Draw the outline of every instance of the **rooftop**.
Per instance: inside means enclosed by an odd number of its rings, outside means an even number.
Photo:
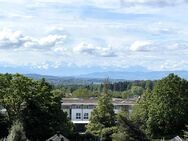
[[[45,141],[69,141],[67,138],[60,134],[55,134],[55,135]]]
[[[183,141],[183,139],[182,139],[178,136],[177,136],[172,139],[170,140],[173,141]]]
[[[96,97],[93,97],[89,98],[63,98],[62,101],[62,105],[72,105],[76,104],[85,105],[97,105],[97,99]],[[137,99],[138,98],[125,99],[117,98],[113,98],[112,101],[113,104],[116,105],[134,105],[136,103]]]

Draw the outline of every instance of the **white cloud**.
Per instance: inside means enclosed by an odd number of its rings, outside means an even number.
[[[49,35],[45,37],[39,38],[39,39],[27,36],[25,36],[19,31],[13,31],[10,29],[4,28],[4,29],[0,31],[0,48],[8,49],[9,48],[36,48],[40,49],[44,48],[44,49],[48,47],[53,47],[57,45],[58,44],[63,44],[67,37],[66,35]]]
[[[44,37],[40,39],[39,40],[38,42],[40,46],[54,46],[59,43],[63,43],[67,37],[66,35],[49,35],[46,37]]]
[[[73,49],[74,52],[78,53],[91,55],[105,57],[112,57],[116,56],[111,47],[104,47],[96,46],[92,44],[88,44],[88,43],[83,42],[79,44],[75,47]]]
[[[152,47],[153,43],[152,41],[135,41],[130,47],[129,49],[132,51],[147,51],[151,50],[151,45]]]
[[[160,69],[165,70],[181,70],[188,69],[186,68],[188,64],[185,60],[182,60],[178,62],[175,60],[166,60],[161,64]]]
[[[13,32],[12,30],[4,28],[4,29],[0,31],[0,48],[16,48],[22,45],[24,45],[22,44],[26,41],[25,40],[20,31],[17,31]]]
[[[96,50],[96,46],[95,48],[92,44],[84,43],[85,42],[81,43],[78,45],[73,49],[75,53],[76,52],[83,53],[94,54]]]
[[[62,34],[60,35],[65,34],[67,35],[67,33],[63,27],[58,25],[55,26],[47,27],[48,28],[44,30],[47,30],[48,33],[53,34],[59,34],[57,35]],[[70,26],[70,22],[68,25]],[[65,25],[64,23],[63,25]]]

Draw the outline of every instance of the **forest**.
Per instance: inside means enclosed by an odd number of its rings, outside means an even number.
[[[156,81],[146,80],[125,81],[115,82],[111,82],[107,79],[109,82],[108,90],[110,95],[115,98],[122,98],[137,97],[141,96],[147,89],[149,90],[153,90],[154,84],[155,86]],[[92,97],[96,97],[102,93],[104,88],[103,83],[99,84],[95,84],[83,85],[67,85],[61,84],[53,85],[54,91],[58,93],[58,92],[65,96],[66,97],[74,97],[83,98]]]

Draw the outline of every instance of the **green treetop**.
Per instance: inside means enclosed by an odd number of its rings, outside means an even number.
[[[113,134],[113,141],[148,141],[148,140],[146,136],[143,131],[138,128],[134,122],[129,119],[129,114],[126,112],[122,110],[119,114],[118,112],[117,121],[118,125],[116,126],[118,126],[118,130],[117,132]]]
[[[106,93],[108,93],[106,89],[106,87],[107,89],[106,84],[104,90],[105,90],[105,94],[101,95],[98,100],[97,106],[96,107],[91,114],[90,121],[87,127],[86,133],[88,133],[95,136],[102,138],[104,140],[111,140],[110,136],[111,136],[115,129],[114,127],[115,125],[115,114],[113,108],[112,100],[111,96]]]
[[[136,123],[140,123],[140,128],[145,130],[145,132],[153,138],[169,137],[172,136],[180,134],[184,128],[188,121],[188,113],[187,109],[188,103],[188,82],[174,74],[171,74],[166,77],[162,79],[158,82],[154,88],[153,92],[145,94],[141,99],[137,106],[133,109],[132,118]]]
[[[66,113],[63,112],[61,108],[61,95],[54,92],[52,92],[52,86],[47,83],[44,79],[37,81],[31,79],[19,74],[11,75],[5,74],[7,75],[0,75],[0,103],[7,111],[8,119],[11,124],[15,124],[16,121],[19,121],[23,125],[23,129],[25,132],[28,139],[32,141],[42,141],[46,139],[56,133],[56,131],[60,131],[66,136],[71,133],[73,128],[72,123],[68,119]]]

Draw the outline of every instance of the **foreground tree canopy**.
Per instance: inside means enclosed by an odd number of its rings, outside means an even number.
[[[168,137],[180,134],[185,127],[185,126],[188,122],[188,82],[174,74],[170,74],[169,76],[160,80],[156,85],[153,91],[152,92],[148,91],[143,95],[137,105],[134,107],[132,115],[132,119],[135,123],[136,124],[151,137],[155,138]]]
[[[117,128],[118,126],[118,130],[117,132],[113,134],[113,141],[149,141],[146,136],[144,132],[137,127],[129,118],[129,114],[127,112],[123,111],[122,110],[119,114],[118,112],[117,119],[117,124],[118,122]]]
[[[112,98],[108,90],[110,86],[107,79],[103,85],[104,90],[98,99],[98,104],[91,114],[90,122],[87,126],[86,134],[94,138],[94,140],[113,141],[124,141],[128,140],[133,141],[145,141],[155,139],[159,139],[163,137],[167,138],[171,138],[177,135],[184,135],[186,139],[188,137],[186,125],[188,125],[188,82],[174,74],[171,74],[166,77],[156,82],[155,86],[150,87],[144,83],[144,89],[145,87],[149,90],[142,89],[141,87],[130,86],[132,93],[136,93],[141,96],[136,105],[134,106],[133,111],[130,115],[125,112],[123,112],[116,116],[113,110]],[[61,89],[56,90],[52,90],[52,86],[47,83],[44,79],[36,81],[19,74],[12,75],[8,74],[0,75],[0,106],[3,106],[7,110],[6,114],[0,113],[0,138],[5,137],[8,135],[7,140],[14,138],[19,140],[42,141],[56,133],[56,131],[61,131],[66,136],[70,136],[73,130],[73,125],[68,119],[66,114],[61,109],[61,98],[66,96],[65,90]],[[86,93],[89,92],[85,89],[79,89],[73,93],[79,97],[87,97]],[[141,94],[144,90],[144,94]]]
[[[7,115],[10,125],[18,121],[23,124],[23,129],[25,132],[28,139],[32,141],[40,140],[44,140],[52,135],[57,131],[62,131],[64,135],[68,135],[72,132],[73,127],[69,120],[68,121],[67,116],[61,109],[61,99],[60,95],[58,95],[52,92],[52,88],[44,79],[37,81],[35,81],[24,76],[19,74],[12,75],[8,74],[0,75],[0,103],[7,111]]]

